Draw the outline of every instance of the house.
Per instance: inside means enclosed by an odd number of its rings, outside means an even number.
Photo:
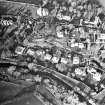
[[[45,54],[45,51],[43,50],[37,50],[36,53],[37,56],[40,56]]]
[[[89,68],[88,70],[87,68],[87,72],[91,75],[92,79],[93,80],[97,82],[99,82],[101,80],[102,76],[102,74],[96,71],[97,70],[93,68]]]
[[[44,8],[41,8],[41,7],[37,9],[37,15],[43,17],[44,16],[48,16],[49,14],[49,13],[48,9]]]
[[[74,56],[73,59],[73,64],[76,65],[80,63],[80,58],[78,56]]]
[[[50,61],[52,57],[53,56],[49,54],[45,54],[44,59],[45,60],[49,60]]]
[[[59,61],[59,57],[54,56],[53,58],[52,56],[52,63],[58,63]]]
[[[61,63],[66,64],[68,63],[68,59],[67,58],[63,58],[63,56],[60,61]]]
[[[31,49],[28,49],[26,53],[29,55],[33,56],[34,54],[35,56],[35,51]]]
[[[97,27],[100,22],[101,24],[100,18],[96,16],[94,20],[95,21],[84,21],[84,23],[86,26],[93,27]]]
[[[86,74],[85,70],[84,70],[81,68],[76,68],[75,70],[75,74],[81,76],[86,76]]]
[[[78,43],[78,47],[81,49],[85,48],[84,44],[82,43]]]
[[[104,58],[105,58],[105,50],[101,50],[101,57]]]
[[[71,47],[74,48],[72,47],[77,47],[81,49],[85,48],[84,44],[82,43],[71,43]]]
[[[15,51],[16,54],[22,55],[25,50],[25,47],[19,46],[18,46]]]
[[[96,41],[98,43],[105,43],[105,34],[104,33],[100,33],[98,36],[98,37]]]
[[[64,36],[63,32],[59,31],[56,33],[58,38],[63,38]]]
[[[64,33],[60,30],[62,30],[62,26],[57,26],[56,29],[56,34],[58,38],[63,38],[64,37]]]

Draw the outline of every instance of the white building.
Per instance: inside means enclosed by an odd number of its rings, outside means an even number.
[[[102,76],[102,74],[98,72],[93,68],[91,68],[86,71],[91,74],[93,80],[97,82],[99,82],[101,80]]]
[[[76,57],[73,57],[73,64],[79,64],[80,62],[80,58],[78,56],[74,56]]]
[[[68,59],[64,58],[61,58],[61,63],[67,64],[68,63]]]
[[[45,60],[49,60],[50,61],[52,57],[50,54],[46,54],[44,57]]]
[[[98,35],[97,43],[105,43],[105,34],[103,33]]]
[[[54,56],[52,59],[52,63],[58,63],[59,61],[59,57]]]
[[[44,8],[41,8],[41,7],[37,9],[37,15],[43,17],[44,16],[48,16],[49,14],[49,13],[48,9]]]
[[[85,48],[84,44],[82,43],[71,43],[71,47],[74,48],[72,47],[77,47],[81,49]]]
[[[32,55],[32,56],[35,55],[35,51],[31,49],[28,49],[27,54]]]
[[[25,49],[24,47],[18,46],[15,51],[16,54],[22,55]]]

